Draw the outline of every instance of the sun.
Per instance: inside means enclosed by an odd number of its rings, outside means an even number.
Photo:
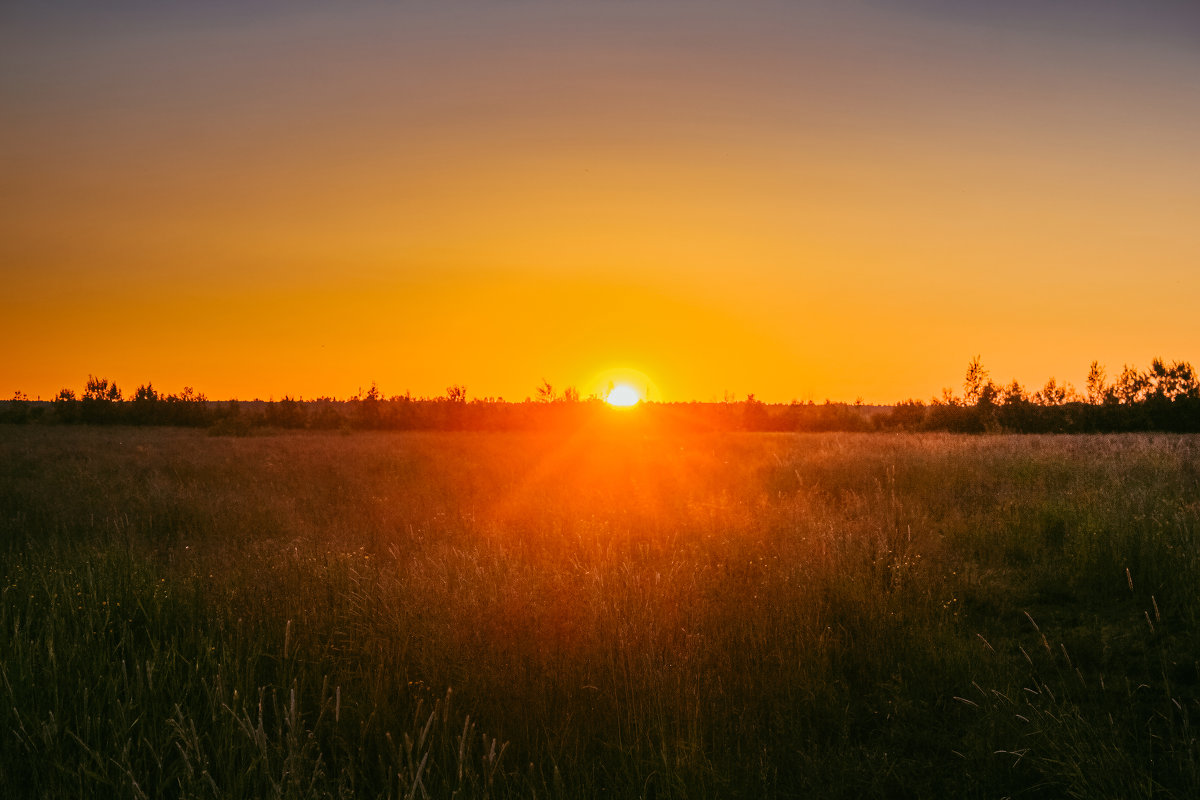
[[[621,407],[630,407],[639,403],[642,399],[637,391],[627,384],[620,384],[613,387],[608,393],[605,399],[609,405]]]
[[[664,396],[662,390],[646,373],[634,368],[623,366],[606,368],[582,382],[590,396],[604,400],[610,406],[627,408],[646,403],[661,402]]]

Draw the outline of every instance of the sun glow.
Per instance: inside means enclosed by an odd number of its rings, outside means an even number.
[[[630,386],[622,384],[614,387],[607,395],[605,399],[609,405],[621,407],[630,407],[639,403],[642,399],[636,390]]]
[[[615,406],[631,406],[642,402],[661,401],[664,396],[663,389],[645,373],[637,369],[623,366],[606,369],[581,382],[590,396],[598,397]]]

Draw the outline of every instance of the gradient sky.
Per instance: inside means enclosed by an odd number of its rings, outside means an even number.
[[[525,399],[543,379],[591,394],[609,369],[640,369],[663,400],[742,398],[891,402],[960,388],[967,361],[979,354],[998,383],[1016,378],[1036,389],[1052,375],[1080,386],[1090,360],[1146,367],[1152,358],[1200,360],[1200,2],[1155,0],[904,0],[725,2],[491,0],[484,2],[7,3],[0,14],[0,396],[80,390],[89,372],[113,379],[129,393],[145,380],[170,393],[190,384],[212,397],[348,396],[376,381],[384,394],[440,395],[450,383],[466,384],[470,395]]]

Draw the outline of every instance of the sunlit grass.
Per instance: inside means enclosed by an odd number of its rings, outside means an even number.
[[[226,439],[170,430],[9,428],[0,435],[0,736],[0,793],[7,797],[118,796],[271,797],[694,796],[1193,796],[1200,787],[1196,738],[1200,442],[1188,437],[1045,437],[667,435],[621,426],[564,437],[534,434],[310,434]]]

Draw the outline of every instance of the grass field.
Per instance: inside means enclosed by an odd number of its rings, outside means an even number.
[[[688,798],[857,797],[1200,797],[1200,438],[1184,436],[1051,437],[914,435],[655,434],[629,425],[572,434],[291,434],[230,438],[172,429],[6,426],[0,437],[0,797],[391,797]]]

